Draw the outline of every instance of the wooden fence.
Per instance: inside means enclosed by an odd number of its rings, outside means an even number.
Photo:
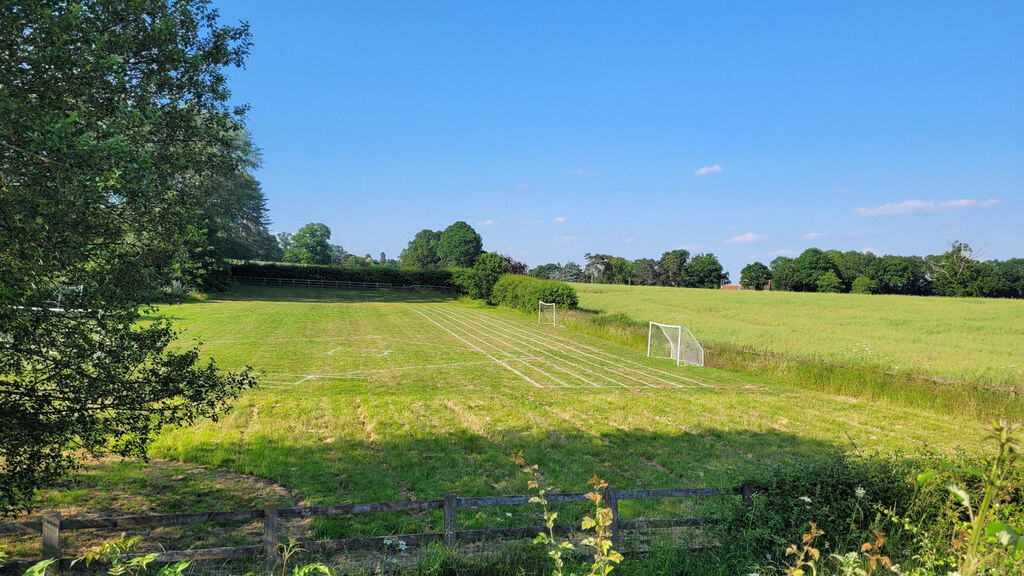
[[[268,277],[232,276],[232,280],[239,283],[251,285],[312,287],[354,289],[381,290],[431,291],[438,292],[455,292],[456,288],[449,286],[423,285],[396,285],[389,283],[360,282],[312,279],[274,278]]]
[[[50,568],[51,575],[69,567],[73,559],[62,556],[61,534],[66,531],[90,529],[115,529],[128,531],[132,529],[208,523],[263,521],[262,544],[245,546],[175,551],[165,551],[158,556],[157,562],[173,562],[185,559],[200,560],[262,557],[265,573],[270,574],[278,559],[279,519],[402,511],[443,510],[442,532],[336,539],[300,543],[301,547],[311,552],[320,551],[386,548],[386,541],[402,541],[412,546],[441,541],[447,548],[454,548],[460,542],[470,542],[501,537],[531,537],[547,529],[543,526],[528,526],[471,530],[458,530],[458,509],[467,508],[527,504],[534,495],[479,497],[459,497],[454,493],[446,493],[443,499],[356,504],[295,507],[279,507],[275,502],[267,502],[263,509],[105,518],[63,518],[59,512],[45,514],[41,521],[0,524],[0,534],[42,533],[42,558],[59,560]],[[624,531],[698,526],[718,521],[709,517],[627,520],[620,519],[618,503],[623,500],[666,498],[695,498],[738,494],[746,505],[752,505],[752,491],[749,484],[733,488],[688,488],[620,491],[610,485],[604,490],[605,505],[612,510],[612,546],[618,549]],[[586,501],[586,493],[545,494],[545,499],[552,504]],[[4,571],[23,569],[35,562],[21,560],[8,563]],[[565,534],[579,531],[578,526],[555,526],[557,532]]]

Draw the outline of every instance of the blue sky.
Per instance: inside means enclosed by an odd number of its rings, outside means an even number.
[[[995,260],[1024,256],[1024,33],[1024,2],[863,2],[302,2],[213,0],[225,21],[249,20],[256,42],[247,68],[230,73],[235,100],[252,104],[248,125],[265,156],[259,176],[269,200],[273,232],[294,231],[307,222],[324,222],[334,231],[332,240],[352,253],[397,256],[417,231],[466,220],[483,235],[485,249],[510,254],[532,266],[548,262],[583,261],[584,252],[600,252],[636,259],[680,247],[717,254],[735,282],[746,263],[799,253],[810,246],[891,254],[937,254],[962,239]]]

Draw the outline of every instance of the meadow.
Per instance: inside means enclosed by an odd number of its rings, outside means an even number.
[[[677,324],[689,327],[701,342],[711,346],[721,345],[848,365],[865,365],[937,378],[997,385],[1022,386],[1024,377],[1024,301],[1004,299],[952,298],[906,296],[711,290],[583,284],[575,284],[582,308],[609,314],[623,314],[636,320]]]
[[[95,463],[71,486],[48,493],[42,507],[94,508],[93,512],[125,513],[124,503],[153,512],[222,509],[254,506],[252,492],[244,487],[212,499],[209,478],[217,471],[261,479],[299,503],[330,504],[439,498],[449,491],[478,496],[527,493],[527,478],[509,456],[518,450],[539,466],[544,482],[563,491],[584,491],[587,479],[595,474],[622,489],[734,485],[769,468],[806,462],[840,449],[872,453],[931,451],[980,454],[985,428],[981,421],[943,417],[925,406],[827,393],[784,381],[735,371],[677,366],[672,360],[646,358],[640,349],[562,327],[539,325],[535,316],[432,295],[311,289],[236,287],[232,292],[163,309],[182,330],[183,344],[197,343],[225,369],[253,368],[261,374],[261,385],[238,400],[233,410],[218,421],[165,431],[152,446],[154,457],[193,468],[156,475],[153,485],[137,485],[124,479],[151,474],[145,464]],[[318,538],[437,531],[438,515],[391,513],[353,519],[322,519],[299,530]],[[536,524],[540,510],[498,507],[460,518],[461,526],[469,529]],[[622,515],[633,518],[679,514],[684,504],[623,502]],[[177,492],[173,500],[144,493],[153,488]],[[591,307],[601,293],[588,286],[581,291]],[[32,551],[29,539],[13,542],[15,551]],[[578,512],[566,510],[565,519],[578,518]],[[637,307],[665,305],[642,300]]]

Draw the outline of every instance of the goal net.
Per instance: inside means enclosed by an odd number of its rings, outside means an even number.
[[[547,324],[556,325],[556,305],[553,303],[546,303],[542,301],[539,301],[538,306],[538,322],[542,324]]]
[[[669,358],[676,361],[676,365],[687,364],[699,366],[704,366],[704,353],[703,349],[689,329],[681,326],[661,324],[656,322],[649,322],[648,357],[663,358]]]

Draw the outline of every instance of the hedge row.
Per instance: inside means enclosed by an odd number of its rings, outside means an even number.
[[[268,262],[248,262],[232,261],[231,266],[232,277],[251,277],[326,280],[352,282],[386,283],[398,286],[425,285],[451,287],[455,288],[452,272],[448,270],[407,270],[388,267],[372,266],[353,268],[334,266]]]
[[[491,299],[496,303],[518,309],[527,312],[535,312],[538,308],[538,301],[543,301],[547,303],[555,303],[558,308],[567,309],[576,308],[578,304],[578,297],[574,288],[567,283],[551,280],[538,279],[528,276],[512,274],[504,274],[494,286]]]

